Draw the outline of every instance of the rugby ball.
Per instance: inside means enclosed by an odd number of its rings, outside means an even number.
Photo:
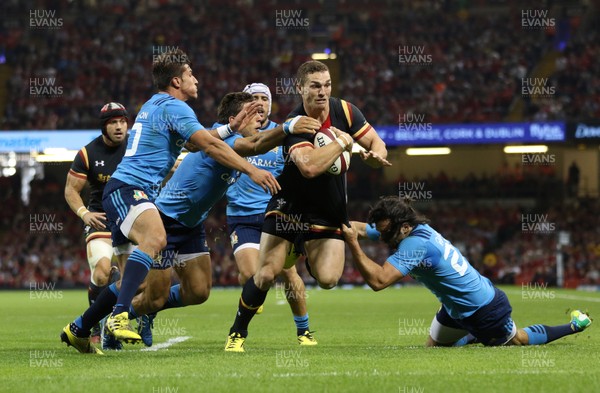
[[[350,164],[351,156],[350,152],[344,150],[340,155],[333,163],[327,171],[327,173],[334,175],[340,175],[346,172],[349,168]],[[325,146],[335,141],[336,137],[334,133],[328,129],[323,129],[315,134],[314,142],[314,146],[317,148]]]

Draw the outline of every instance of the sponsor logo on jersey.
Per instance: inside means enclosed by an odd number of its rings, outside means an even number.
[[[102,183],[107,183],[111,176],[109,175],[98,174],[97,176],[97,180]]]

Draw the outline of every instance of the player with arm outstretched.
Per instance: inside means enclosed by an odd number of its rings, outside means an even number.
[[[181,49],[160,55],[153,64],[153,81],[158,90],[141,108],[132,127],[125,156],[106,186],[103,196],[103,204],[111,230],[113,247],[122,260],[127,256],[127,265],[123,274],[118,300],[106,323],[107,330],[119,340],[133,343],[141,341],[139,334],[133,330],[129,322],[128,313],[132,299],[153,263],[166,244],[166,234],[154,202],[162,182],[180,153],[185,143],[189,141],[219,162],[249,175],[251,179],[273,193],[279,190],[279,184],[271,173],[257,168],[238,155],[222,140],[211,135],[198,121],[193,111],[184,101],[198,97],[198,83],[192,72],[188,56]],[[103,314],[108,303],[99,304],[99,298],[91,308],[64,329],[60,339],[82,352],[102,352],[89,345],[89,332],[98,316]],[[240,113],[233,122],[219,129],[219,133],[230,134],[232,129],[244,126],[255,116],[257,105],[248,107],[247,112]],[[137,244],[137,248],[132,251],[131,244]]]
[[[355,263],[367,283],[373,290],[378,291],[388,287],[407,275],[424,284],[438,299],[442,305],[432,322],[426,346],[458,346],[478,342],[488,346],[509,345],[536,345],[545,344],[565,336],[585,330],[591,323],[589,316],[578,310],[572,311],[570,324],[549,326],[538,324],[521,329],[517,328],[511,317],[512,308],[505,293],[493,285],[489,279],[480,275],[461,254],[459,250],[428,224],[428,220],[412,207],[407,200],[401,200],[395,196],[380,198],[369,214],[369,222],[374,223],[382,241],[395,250],[381,266],[364,254],[357,240],[359,234],[367,235],[367,224],[353,222],[350,227],[344,224],[344,236],[354,258]],[[374,235],[372,226],[369,231]]]
[[[203,152],[186,155],[171,178],[163,188],[156,202],[167,236],[167,246],[162,250],[160,260],[155,261],[149,273],[143,290],[134,298],[129,313],[131,318],[144,314],[151,314],[166,309],[204,303],[209,296],[212,280],[210,255],[205,239],[204,222],[210,210],[216,202],[222,198],[228,188],[236,179],[238,175],[236,171],[220,163]],[[300,118],[293,127],[288,123],[262,133],[256,133],[256,128],[260,127],[258,117],[241,131],[242,135],[235,133],[224,140],[235,151],[244,157],[265,152],[280,144],[287,132],[313,133],[319,126],[318,122],[307,117]],[[230,93],[225,96],[219,107],[218,118],[224,125],[243,108],[252,104],[252,96],[246,93]],[[108,287],[113,305],[117,300],[118,286],[114,284]],[[180,283],[171,287],[171,272],[173,268],[180,279]],[[141,331],[142,336],[151,332]]]
[[[243,286],[249,278],[256,273],[258,266],[260,235],[264,219],[265,209],[272,196],[255,185],[246,175],[242,174],[227,190],[227,225],[234,257],[239,271],[239,282]],[[287,257],[289,268],[284,268],[280,275],[282,279],[287,300],[292,311],[297,331],[297,337],[300,345],[316,345],[317,341],[311,332],[309,326],[309,317],[306,304],[305,286],[295,267],[295,263],[300,253],[294,248]],[[258,110],[261,124],[259,132],[275,128],[278,124],[268,119],[271,113],[272,99],[271,92],[268,86],[262,83],[251,83],[246,86],[243,91],[251,94],[255,101],[260,102],[261,106]],[[279,145],[266,153],[248,158],[251,163],[260,168],[271,171],[276,178],[280,175],[284,166],[283,150]]]
[[[345,149],[350,151],[355,141],[368,151],[361,154],[366,163],[374,167],[391,165],[386,159],[387,151],[383,142],[358,109],[350,103],[331,96],[331,76],[326,65],[317,61],[309,61],[299,67],[297,76],[298,84],[297,88],[303,101],[287,118],[303,115],[319,120],[322,129],[331,129],[337,136],[335,142],[319,148],[313,147],[314,135],[289,135],[284,141],[284,157],[286,164],[278,180],[282,186],[282,190],[272,197],[267,207],[260,242],[259,262],[260,266],[257,272],[243,287],[235,319],[226,342],[225,351],[244,352],[244,344],[250,321],[263,303],[276,275],[282,271],[286,257],[295,241],[301,236],[312,273],[321,287],[327,289],[335,287],[343,272],[344,260],[344,244],[341,231],[341,224],[348,221],[346,209],[347,199],[345,181],[345,175],[337,176],[330,175],[325,172]]]

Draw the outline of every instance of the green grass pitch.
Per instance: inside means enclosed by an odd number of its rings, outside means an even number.
[[[308,290],[307,295],[311,325],[319,342],[319,346],[304,348],[297,344],[290,308],[283,302],[281,289],[273,289],[266,300],[264,313],[253,318],[245,354],[225,353],[223,349],[226,336],[236,310],[240,289],[214,290],[205,305],[165,311],[155,321],[155,351],[139,351],[143,347],[127,345],[124,351],[107,353],[104,357],[83,355],[59,342],[59,333],[65,325],[86,308],[87,297],[84,291],[0,291],[2,314],[0,328],[0,392],[135,392],[158,393],[207,392],[469,392],[600,392],[600,326],[593,325],[583,333],[569,336],[545,346],[487,348],[480,345],[460,348],[423,348],[429,325],[438,305],[434,296],[422,287],[389,288],[379,293],[364,289]],[[519,328],[538,323],[553,325],[567,323],[569,309],[578,308],[589,311],[592,317],[600,314],[600,294],[556,289],[505,287],[513,308],[513,317]],[[177,338],[182,341],[161,349],[161,344]]]

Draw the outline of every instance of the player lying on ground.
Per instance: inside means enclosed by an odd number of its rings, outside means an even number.
[[[352,222],[350,227],[344,225],[343,230],[344,237],[352,253],[356,265],[369,286],[376,291],[386,288],[407,275],[424,284],[441,302],[442,306],[432,321],[427,346],[459,346],[477,342],[488,346],[509,345],[536,345],[545,344],[565,336],[583,331],[592,323],[589,316],[578,310],[572,311],[570,323],[558,326],[534,325],[521,329],[517,328],[511,317],[512,308],[504,292],[497,288],[486,278],[479,274],[450,242],[428,225],[428,220],[411,206],[409,201],[390,196],[381,198],[371,210],[368,219],[376,228],[360,222]],[[381,266],[377,264],[364,254],[356,238],[361,237],[379,238],[395,251]]]

